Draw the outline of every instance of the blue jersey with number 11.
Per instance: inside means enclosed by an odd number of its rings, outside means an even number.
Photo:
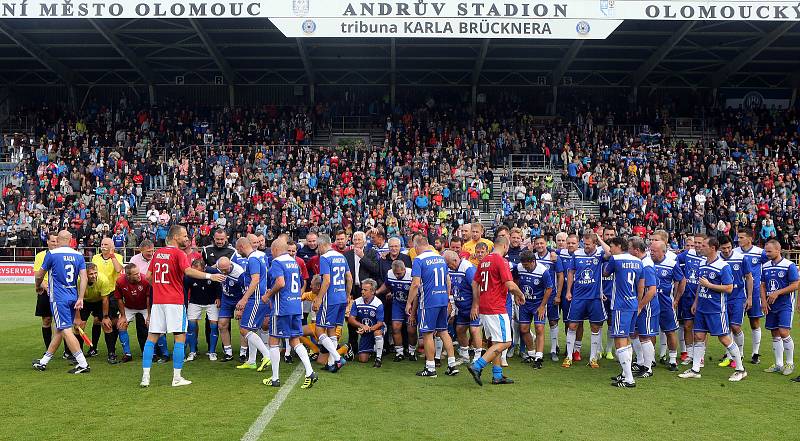
[[[335,305],[347,303],[346,283],[346,276],[350,271],[346,258],[340,253],[334,250],[331,250],[320,256],[320,276],[329,275],[330,279],[330,283],[325,300],[328,305]]]
[[[278,278],[283,277],[285,283],[283,288],[271,297],[271,304],[274,315],[278,316],[295,315],[302,314],[302,304],[301,297],[302,279],[297,261],[288,254],[284,254],[272,260],[269,273],[271,282],[274,283]]]
[[[59,303],[66,302],[76,302],[78,295],[78,278],[80,271],[85,269],[85,258],[77,251],[67,247],[60,247],[50,251],[46,254],[42,265],[42,269],[48,272],[48,280],[50,301]]]
[[[420,277],[422,284],[421,288],[422,292],[419,295],[419,309],[447,306],[449,302],[449,296],[447,288],[447,281],[449,277],[449,270],[443,257],[431,251],[425,251],[416,257],[413,262],[412,269],[412,277]]]

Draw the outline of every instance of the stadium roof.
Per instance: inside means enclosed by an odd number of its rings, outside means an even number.
[[[0,80],[8,85],[72,84],[81,86],[158,85],[175,84],[175,76],[183,76],[186,84],[211,84],[221,75],[225,84],[250,85],[390,85],[393,77],[397,86],[543,86],[557,84],[592,87],[638,87],[651,88],[737,87],[746,88],[798,87],[800,80],[800,25],[796,22],[729,22],[625,21],[608,39],[579,41],[557,40],[374,39],[292,39],[284,37],[268,19],[148,19],[125,20],[39,19],[0,20]]]

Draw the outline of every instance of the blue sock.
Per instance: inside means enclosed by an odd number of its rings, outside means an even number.
[[[197,352],[198,328],[198,323],[191,321],[188,324],[188,331],[186,339],[189,347],[189,351],[195,353]]]
[[[210,326],[210,333],[209,352],[213,354],[216,350],[216,346],[218,338],[218,324],[216,323],[211,323]]]
[[[151,368],[152,364],[153,355],[155,347],[155,345],[151,340],[147,340],[144,347],[143,351],[142,360],[142,368]]]
[[[161,335],[157,341],[157,345],[160,351],[162,356],[167,356],[169,355],[169,351],[167,345],[167,339],[165,335]]]
[[[127,355],[131,353],[129,336],[127,330],[119,330],[119,339],[122,345],[123,351],[123,353]]]
[[[182,369],[182,367],[184,362],[185,342],[175,342],[173,352],[173,369]]]
[[[493,378],[498,380],[502,378],[502,371],[503,373],[502,367],[498,366],[493,366],[492,369]]]
[[[473,368],[479,371],[483,369],[487,364],[487,362],[481,357],[473,363]]]

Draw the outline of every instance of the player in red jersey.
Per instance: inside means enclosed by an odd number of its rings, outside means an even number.
[[[120,362],[126,363],[132,360],[129,337],[127,329],[131,320],[136,320],[137,339],[141,350],[144,350],[147,333],[148,312],[151,293],[151,284],[142,277],[138,267],[135,263],[128,263],[124,268],[124,274],[117,279],[114,295],[118,305],[119,317],[117,325],[119,332],[119,337],[122,344],[124,355]]]
[[[183,281],[185,276],[197,279],[207,279],[222,283],[226,277],[222,274],[211,274],[192,268],[184,250],[190,240],[186,229],[179,225],[172,225],[166,239],[166,247],[158,249],[150,263],[147,277],[152,286],[152,298],[149,323],[148,337],[143,353],[143,374],[140,386],[148,387],[150,383],[150,371],[155,343],[162,334],[173,333],[175,342],[173,353],[173,377],[172,386],[182,386],[192,384],[180,375],[184,359],[185,335],[187,328],[187,318],[184,303]]]
[[[503,256],[508,252],[509,242],[505,237],[499,237],[494,243],[493,252],[481,260],[472,283],[473,291],[473,301],[471,316],[473,320],[480,316],[485,336],[492,341],[492,346],[486,351],[484,355],[467,367],[476,383],[482,386],[481,373],[485,366],[492,364],[492,371],[493,375],[492,384],[512,384],[513,380],[503,376],[500,356],[502,352],[510,347],[512,339],[511,326],[506,307],[507,296],[510,291],[515,296],[517,304],[524,304],[525,300],[524,295],[513,280],[509,265]]]

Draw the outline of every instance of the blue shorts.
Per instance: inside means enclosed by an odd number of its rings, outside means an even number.
[[[723,312],[713,313],[707,313],[697,312],[695,316],[693,327],[693,332],[705,332],[710,334],[713,336],[719,336],[728,335],[730,331],[729,329],[727,313]]]
[[[374,332],[370,332],[359,335],[358,340],[358,353],[375,353],[375,336]]]
[[[672,304],[669,305],[661,304],[659,314],[659,326],[662,332],[672,332],[678,329],[679,327],[677,315],[674,309],[672,309]]]
[[[326,329],[335,328],[342,325],[344,321],[345,311],[348,304],[344,303],[334,305],[330,305],[323,303],[317,312],[316,321],[316,327]]]
[[[294,314],[296,315],[272,316],[270,320],[270,330],[269,332],[271,337],[280,338],[288,338],[299,337],[303,335],[302,314]]]
[[[754,291],[759,291],[759,293],[754,292],[752,296],[752,303],[751,308],[747,310],[747,314],[749,318],[760,318],[765,316],[762,310],[761,305],[760,288],[755,288],[754,286]]]
[[[241,298],[222,296],[218,316],[220,318],[233,318],[235,310],[236,305]]]
[[[602,300],[598,298],[599,299],[572,299],[566,318],[566,322],[581,322],[587,319],[592,323],[601,323],[607,320],[607,319]]]
[[[684,294],[679,301],[677,315],[679,321],[694,320],[694,314],[692,314],[691,309],[694,302],[694,295],[690,296]]]
[[[785,310],[780,310],[776,311],[772,310],[766,315],[766,321],[765,325],[766,329],[772,330],[780,328],[785,329],[792,329],[793,313],[793,309],[787,309]]]
[[[474,320],[471,319],[471,304],[469,307],[465,304],[459,307],[456,303],[457,313],[455,319],[455,325],[468,326],[480,326],[480,316]]]
[[[746,301],[746,297],[741,299],[736,299],[730,300],[726,303],[726,307],[728,315],[728,321],[730,325],[734,325],[741,326],[743,321],[744,315],[744,305]]]
[[[567,300],[565,295],[563,295],[561,301],[560,307],[561,311],[561,315],[562,319],[564,322],[568,322],[568,314],[571,307],[572,300],[571,302]]]
[[[659,314],[651,309],[650,305],[647,305],[638,315],[636,325],[636,332],[638,335],[647,337],[654,336],[659,334]]]
[[[67,302],[50,302],[52,316],[52,320],[58,330],[70,329],[73,325],[75,309],[74,310],[75,301],[71,301]]]
[[[254,295],[249,298],[244,308],[240,322],[240,328],[252,330],[262,329],[261,328],[265,319],[269,316],[271,311],[270,304],[262,302],[260,295]]]
[[[407,302],[402,302],[394,300],[392,302],[391,322],[407,322],[407,318],[406,311]]]
[[[635,331],[635,322],[636,310],[628,311],[612,310],[610,332],[611,337],[616,338],[627,338]]]
[[[611,313],[611,297],[607,296],[605,300],[603,300],[603,304],[605,313],[608,321],[609,319],[610,321]]]
[[[548,321],[558,322],[559,318],[559,306],[555,305],[554,303],[548,302],[547,309],[547,317]]]
[[[418,321],[418,328],[420,333],[429,333],[439,331],[446,331],[448,327],[448,307],[446,306],[434,307],[419,309],[417,313]]]
[[[537,300],[529,300],[523,305],[519,306],[518,321],[521,324],[529,324],[533,322],[535,324],[544,324],[546,320],[546,317],[540,319],[538,315],[537,310],[541,305],[541,299]]]

